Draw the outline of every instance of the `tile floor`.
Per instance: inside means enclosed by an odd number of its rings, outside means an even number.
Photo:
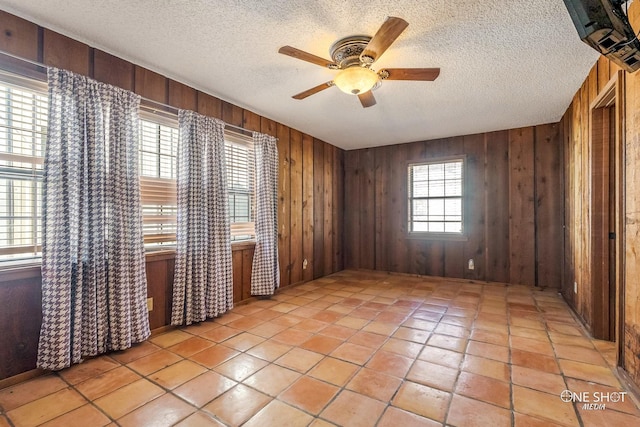
[[[584,408],[582,403],[564,402],[559,396],[564,389],[593,396],[623,396],[614,392],[625,391],[611,370],[615,360],[613,344],[588,338],[557,293],[520,286],[485,285],[362,271],[346,271],[280,292],[275,298],[242,305],[218,319],[158,335],[126,351],[95,358],[66,370],[34,379],[0,391],[0,426],[228,426],[404,426],[640,426],[640,412],[628,394],[598,410]]]

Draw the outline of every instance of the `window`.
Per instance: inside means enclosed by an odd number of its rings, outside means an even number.
[[[178,125],[176,120],[141,112],[140,129],[140,153],[139,164],[144,237],[145,244],[172,245],[176,243],[177,213],[176,181],[177,165]]]
[[[48,100],[46,84],[10,75],[0,74],[0,261],[34,258],[40,254],[42,237],[41,218],[42,206],[43,151],[46,138],[48,116]]]
[[[177,119],[141,111],[140,167],[141,183],[141,195],[143,215],[145,245],[175,245],[177,226],[177,190],[176,185],[177,167],[178,126]],[[231,236],[233,241],[249,239],[255,237],[254,224],[254,159],[252,139],[227,132],[225,132],[225,146],[227,170],[228,204],[231,227]]]
[[[417,236],[450,236],[463,235],[463,187],[464,159],[458,159],[409,164],[408,169],[408,229],[410,234]]]
[[[253,141],[249,138],[226,132],[225,137],[225,148],[227,175],[228,207],[231,225],[232,240],[245,240],[255,237],[254,223],[255,219],[255,202],[254,191],[255,175],[254,162]]]

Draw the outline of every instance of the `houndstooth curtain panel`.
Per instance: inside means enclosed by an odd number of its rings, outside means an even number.
[[[277,220],[278,198],[278,160],[277,141],[274,137],[260,133],[253,132],[256,174],[256,221],[255,225],[256,237],[256,242],[252,268],[251,294],[257,296],[273,295],[280,282],[278,262],[278,224]]]
[[[150,334],[146,301],[146,279],[138,168],[139,122],[138,116],[140,97],[132,93],[61,69],[50,68],[48,72],[49,94],[49,114],[48,137],[45,153],[43,195],[42,324],[39,344],[37,366],[44,369],[59,370],[81,361],[83,357],[128,348],[134,343],[145,340]]]
[[[192,111],[179,110],[179,134],[177,187],[178,205],[177,248],[173,290],[172,325],[190,324],[220,315],[233,307],[232,257],[227,192],[224,139],[224,123],[219,120],[201,115]]]

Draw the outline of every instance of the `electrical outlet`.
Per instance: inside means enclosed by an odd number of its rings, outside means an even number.
[[[154,311],[153,310],[153,298],[151,297],[152,298],[147,298],[147,304],[148,312]]]
[[[470,270],[474,270],[475,268],[474,261],[473,259],[469,259],[468,262],[468,269]]]
[[[578,289],[577,284],[577,282],[574,282],[574,293],[578,294],[577,293]]]
[[[303,265],[303,270],[306,270],[308,265],[308,263],[307,259],[304,259],[303,263],[302,267]]]

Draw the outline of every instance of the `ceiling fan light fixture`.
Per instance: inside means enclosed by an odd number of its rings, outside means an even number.
[[[379,76],[372,70],[365,67],[353,66],[340,71],[333,81],[336,86],[342,91],[347,94],[356,95],[364,93],[372,89],[379,82]]]

